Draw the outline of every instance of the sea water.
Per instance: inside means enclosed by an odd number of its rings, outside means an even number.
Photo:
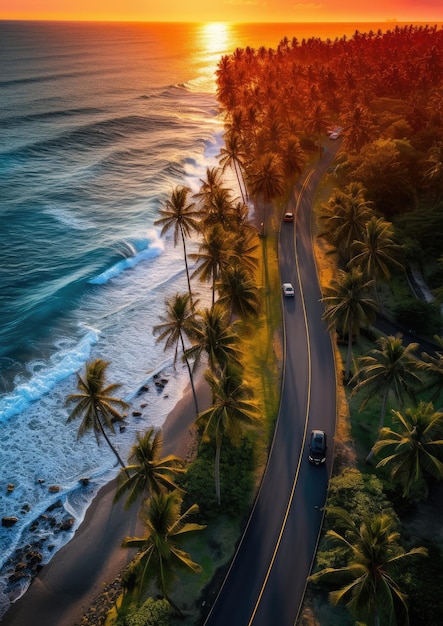
[[[111,439],[125,460],[137,432],[152,426],[159,428],[188,383],[187,373],[156,341],[151,330],[165,310],[165,299],[187,289],[182,247],[174,245],[172,232],[162,237],[154,224],[163,203],[176,185],[186,185],[196,192],[207,168],[217,165],[217,156],[223,144],[223,122],[216,102],[214,72],[221,56],[239,47],[276,47],[284,36],[333,38],[365,29],[364,25],[316,25],[132,24],[0,22],[0,518],[14,516],[19,520],[10,528],[0,527],[0,615],[26,589],[29,579],[12,588],[6,581],[15,568],[11,563],[21,546],[38,544],[44,563],[72,537],[97,491],[119,471],[113,454],[104,441],[99,447],[92,432],[77,441],[78,422],[65,423],[70,410],[64,405],[68,395],[76,391],[76,372],[83,372],[87,360],[100,358],[109,362],[108,381],[122,384],[118,394],[130,403],[126,428]],[[151,383],[158,373],[169,382],[161,389]],[[71,529],[59,531],[60,521],[74,518]],[[197,239],[188,243],[188,253],[197,251]],[[227,184],[235,188],[234,177],[227,172]],[[194,283],[204,302],[205,289]]]

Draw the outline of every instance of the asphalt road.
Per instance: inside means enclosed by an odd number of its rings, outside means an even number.
[[[294,197],[287,209],[296,212],[296,222],[283,223],[280,235],[280,269],[282,282],[292,282],[296,297],[283,300],[285,331],[285,363],[279,416],[265,473],[248,524],[221,589],[205,622],[205,626],[291,626],[296,623],[314,556],[321,527],[333,449],[336,415],[336,380],[331,339],[322,320],[323,307],[320,301],[321,296],[312,249],[311,232],[311,208],[315,190],[331,162],[339,144],[335,141],[316,166],[308,172],[294,191]],[[328,437],[328,458],[325,466],[312,466],[307,460],[307,444],[311,428],[324,429]]]

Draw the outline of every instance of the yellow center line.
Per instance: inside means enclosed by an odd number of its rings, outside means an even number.
[[[254,619],[267,584],[282,538],[289,514],[297,482],[302,460],[302,452],[301,452],[293,482],[290,495],[281,527],[271,560],[266,575],[248,625],[251,626]],[[309,412],[310,408],[311,386],[311,380],[312,376],[311,367],[311,357],[309,331],[306,307],[301,281],[299,264],[297,252],[297,248],[296,229],[295,230],[295,258],[297,274],[301,297],[307,339],[308,359],[308,393],[303,436],[301,450],[303,451],[305,445]],[[295,216],[297,216],[300,199],[311,178],[315,170],[311,170],[304,181],[299,195],[296,201],[296,207]]]

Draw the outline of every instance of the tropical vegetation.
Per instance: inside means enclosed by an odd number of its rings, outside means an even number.
[[[247,513],[257,481],[257,462],[272,437],[273,417],[266,412],[274,383],[257,374],[253,395],[248,385],[246,342],[270,317],[270,252],[280,221],[282,205],[306,165],[320,158],[334,134],[342,137],[341,150],[325,180],[324,193],[319,205],[317,233],[333,256],[334,272],[324,290],[325,317],[328,328],[347,340],[345,382],[349,378],[354,352],[354,375],[346,388],[354,426],[361,418],[353,398],[367,392],[360,408],[368,414],[371,452],[379,463],[366,465],[361,457],[356,462],[363,470],[335,465],[325,519],[327,536],[322,538],[312,581],[335,579],[331,600],[346,604],[356,619],[376,624],[408,623],[407,592],[415,590],[408,610],[417,618],[424,587],[403,572],[411,572],[426,550],[409,545],[400,534],[401,522],[387,498],[398,483],[397,498],[411,507],[416,493],[432,487],[441,477],[441,412],[428,403],[417,405],[417,397],[435,390],[433,401],[441,400],[441,350],[420,355],[418,345],[404,342],[401,336],[381,335],[371,327],[377,311],[400,316],[394,309],[385,309],[398,297],[394,289],[410,290],[404,276],[411,267],[419,267],[437,299],[442,300],[442,149],[443,116],[440,105],[443,91],[443,31],[435,27],[397,27],[384,33],[372,31],[333,41],[282,39],[276,50],[245,48],[221,58],[217,71],[217,94],[225,119],[224,145],[219,156],[220,168],[208,168],[199,190],[192,196],[190,188],[179,185],[165,201],[157,221],[162,233],[174,232],[174,246],[181,238],[189,293],[167,300],[155,332],[167,351],[173,350],[174,366],[185,363],[193,386],[196,412],[197,453],[185,472],[174,476],[175,462],[166,469],[167,480],[148,484],[145,462],[154,440],[141,434],[126,467],[130,478],[120,477],[121,495],[127,488],[132,499],[149,495],[143,506],[145,536],[127,539],[126,546],[139,549],[124,578],[125,593],[121,607],[143,605],[147,594],[157,592],[172,605],[171,589],[177,571],[199,571],[199,566],[178,542],[192,530],[202,530],[200,523]],[[199,411],[192,377],[201,367],[211,394],[211,405]],[[235,172],[241,198],[223,185],[223,173],[229,166]],[[87,427],[102,435],[100,424],[85,402],[75,415],[88,415]],[[265,343],[248,344],[256,354],[274,345],[269,336]],[[211,295],[207,306],[199,306],[200,287]],[[434,563],[443,565],[439,545],[433,544]],[[186,243],[193,236],[198,251],[188,254]],[[150,471],[164,460],[152,454]],[[248,219],[252,202],[255,212],[254,224]],[[94,406],[86,380],[82,388]],[[197,516],[195,524],[187,521],[188,513]],[[393,413],[387,411],[392,398],[396,407]],[[362,447],[351,436],[349,446]],[[332,538],[334,547],[323,548]],[[196,264],[190,271],[188,258]],[[402,411],[406,399],[412,404]]]

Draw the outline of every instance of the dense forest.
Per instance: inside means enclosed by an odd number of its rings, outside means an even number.
[[[443,558],[440,538],[433,533],[431,519],[438,519],[439,503],[425,509],[420,506],[443,477],[443,414],[440,409],[442,398],[442,352],[421,353],[419,344],[402,342],[402,335],[390,336],[369,333],[369,339],[353,347],[362,327],[369,328],[376,314],[387,307],[396,322],[443,345],[441,334],[441,307],[443,292],[443,31],[435,27],[410,26],[383,32],[359,33],[333,41],[283,39],[276,49],[239,49],[220,60],[217,75],[218,95],[225,117],[225,152],[243,175],[244,185],[256,205],[277,208],[276,199],[285,197],[305,167],[323,155],[332,141],[340,141],[340,149],[327,183],[332,193],[317,212],[318,234],[336,254],[336,277],[324,288],[325,320],[349,344],[344,371],[345,394],[349,403],[349,439],[343,447],[335,445],[334,474],[330,483],[324,529],[300,624],[352,624],[352,617],[339,611],[328,613],[321,605],[322,589],[328,590],[331,604],[345,604],[353,618],[368,624],[440,624],[442,605],[431,589],[443,579]],[[433,304],[410,298],[400,287],[394,295],[393,275],[411,278],[416,268],[423,275],[434,300]],[[387,299],[381,296],[383,282],[388,292]]]
[[[399,241],[409,244],[406,251],[416,260],[420,260],[430,286],[438,290],[442,283],[443,267],[438,261],[443,251],[443,30],[433,27],[409,26],[386,32],[355,33],[350,39],[322,40],[314,38],[303,41],[283,39],[276,49],[237,49],[232,55],[221,58],[217,73],[217,94],[226,118],[226,148],[244,171],[250,193],[261,192],[265,200],[280,194],[285,185],[292,182],[313,155],[337,128],[343,136],[342,152],[335,171],[340,189],[353,182],[360,183],[377,214],[395,222]],[[266,178],[269,187],[262,186]]]

